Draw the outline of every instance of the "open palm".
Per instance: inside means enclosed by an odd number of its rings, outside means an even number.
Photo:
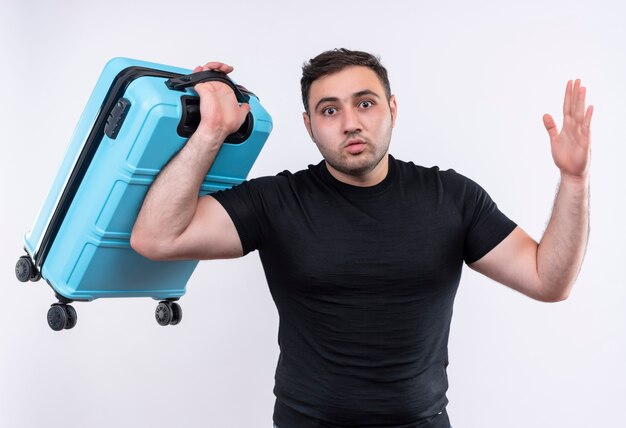
[[[567,84],[563,109],[564,120],[562,130],[559,132],[555,122],[551,115],[547,114],[543,115],[543,121],[550,138],[552,155],[556,166],[560,169],[561,173],[571,177],[580,178],[586,177],[589,169],[591,145],[590,128],[593,109],[591,105],[585,110],[585,102],[586,88],[581,86],[581,82],[578,78],[574,83],[570,80]]]

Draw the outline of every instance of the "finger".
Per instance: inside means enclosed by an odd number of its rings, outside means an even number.
[[[569,116],[570,113],[572,92],[572,82],[570,79],[567,83],[566,88],[563,107],[563,112],[564,118]]]
[[[580,93],[580,79],[576,79],[574,82],[572,93],[572,98],[570,108],[570,115],[574,116],[575,118],[576,113],[576,109]]]
[[[224,64],[220,64],[220,65],[209,66],[205,65],[202,70],[208,70],[219,71],[223,73],[227,74],[233,71],[235,69],[232,67]]]
[[[203,70],[215,70],[220,71],[226,74],[227,74],[233,71],[235,69],[231,66],[220,62],[208,62],[203,66]]]
[[[587,109],[584,119],[582,129],[585,135],[590,135],[590,129],[591,121],[594,109],[592,104]]]
[[[551,115],[547,114],[544,114],[543,118],[543,122],[546,129],[549,135],[551,140],[557,136],[558,136],[558,129],[556,124],[554,120]]]
[[[577,123],[582,123],[584,119],[585,111],[585,107],[586,87],[580,87],[577,92],[578,92],[574,116]]]
[[[194,86],[194,90],[200,94],[211,92],[218,92],[222,89],[229,89],[232,94],[230,86],[225,83],[217,81],[209,81],[207,82],[202,82],[198,83]]]
[[[202,67],[205,69],[217,69],[225,65],[227,65],[226,64],[216,61],[210,61],[212,62],[208,62]]]
[[[202,69],[202,66],[198,66],[193,69],[193,73],[195,73],[201,71],[202,71],[203,67]]]

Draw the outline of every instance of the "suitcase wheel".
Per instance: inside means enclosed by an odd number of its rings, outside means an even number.
[[[18,260],[15,267],[15,272],[17,279],[21,282],[36,281],[40,279],[40,276],[38,271],[31,260],[29,256],[21,256]]]
[[[67,315],[67,319],[65,327],[65,329],[71,329],[76,325],[77,321],[77,315],[76,311],[73,306],[69,305],[65,305],[65,310]]]
[[[55,331],[59,331],[65,329],[71,329],[77,324],[77,314],[75,309],[70,305],[54,303],[48,311],[47,317],[48,325]]]
[[[182,318],[182,309],[178,303],[172,301],[171,305],[173,314],[172,319],[172,320],[169,325],[175,325],[179,324]]]
[[[179,304],[175,302],[169,301],[161,301],[157,306],[155,313],[155,317],[158,324],[162,326],[173,325],[177,325],[181,321],[182,317],[182,310]]]

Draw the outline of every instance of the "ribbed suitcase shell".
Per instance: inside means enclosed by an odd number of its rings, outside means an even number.
[[[79,121],[59,170],[32,229],[25,237],[25,249],[36,262],[42,276],[60,296],[72,300],[91,300],[104,297],[150,297],[156,299],[174,299],[183,296],[188,279],[197,265],[197,260],[157,262],[145,258],[131,249],[129,243],[130,233],[147,190],[162,168],[185,144],[186,139],[178,135],[177,128],[182,112],[181,95],[198,96],[189,88],[182,92],[168,89],[165,84],[166,77],[141,76],[131,81],[122,95],[131,105],[115,140],[104,134],[69,204],[65,215],[49,245],[43,264],[39,262],[46,235],[51,234],[52,220],[59,207],[60,199],[83,151],[89,135],[103,106],[113,82],[119,74],[130,67],[138,67],[184,75],[189,74],[191,70],[123,58],[115,58],[106,65]],[[272,129],[272,120],[255,96],[249,96],[254,128],[249,138],[241,144],[223,144],[201,188],[201,195],[230,187],[244,181]]]

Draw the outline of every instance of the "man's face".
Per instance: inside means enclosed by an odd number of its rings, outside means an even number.
[[[315,80],[310,87],[309,98],[309,107],[310,115],[303,114],[305,125],[312,139],[328,164],[331,173],[336,171],[349,177],[365,177],[373,172],[387,153],[396,116],[396,101],[394,96],[387,102],[383,86],[375,72],[367,67],[353,66],[336,73]]]

